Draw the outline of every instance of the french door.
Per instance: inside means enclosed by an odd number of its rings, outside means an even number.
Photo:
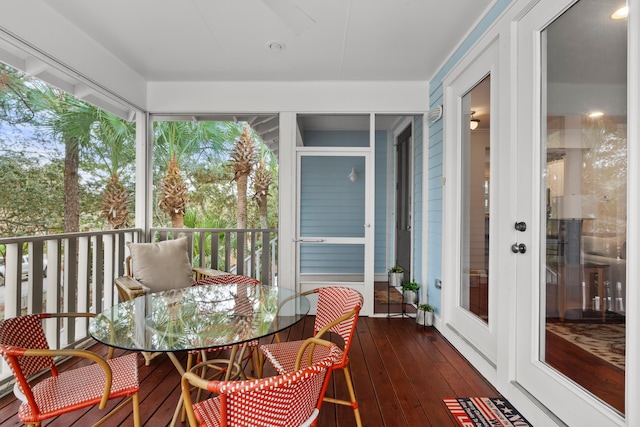
[[[516,304],[517,320],[515,342],[517,382],[567,425],[623,425],[625,409],[625,359],[605,351],[595,358],[595,350],[580,348],[575,344],[591,339],[597,346],[596,330],[620,331],[622,346],[625,340],[625,319],[629,313],[626,298],[627,188],[627,18],[614,19],[613,14],[621,5],[617,0],[541,1],[518,23],[517,154],[512,174],[517,183],[512,198],[516,207],[517,222],[526,224],[526,231],[513,233],[515,239],[513,261],[516,265]],[[608,332],[600,340],[613,338]],[[617,384],[607,391],[607,383]]]
[[[443,239],[444,305],[443,318],[449,330],[461,337],[495,367],[497,363],[497,312],[495,279],[499,276],[493,233],[498,203],[494,202],[492,188],[499,184],[499,170],[494,165],[498,154],[496,101],[497,85],[492,85],[491,81],[498,81],[498,44],[494,43],[470,64],[453,73],[450,79],[445,81],[447,110],[445,122],[448,144],[445,148],[445,211],[449,213],[443,219],[448,238]]]

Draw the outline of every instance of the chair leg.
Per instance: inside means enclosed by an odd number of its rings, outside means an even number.
[[[259,366],[260,362],[260,358],[259,355],[260,351],[258,347],[250,349],[251,363],[251,371],[255,378],[261,378],[262,374],[261,370]]]
[[[349,394],[350,401],[343,400],[327,397],[325,397],[322,401],[346,406],[350,406],[353,408],[354,414],[356,421],[357,427],[362,427],[362,424],[357,401],[356,400],[355,394],[351,377],[349,370],[349,366],[348,365],[343,368],[345,379]]]
[[[139,400],[139,393],[134,393],[132,402],[133,408],[133,413],[134,427],[141,427],[140,413]]]
[[[362,424],[358,406],[356,399],[352,381],[349,369],[349,364],[343,368],[344,374],[351,401],[351,405],[354,411],[354,414],[356,421],[358,427],[362,427]]]

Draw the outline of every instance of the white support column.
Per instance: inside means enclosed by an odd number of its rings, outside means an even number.
[[[147,234],[151,226],[152,216],[152,169],[153,165],[152,160],[152,132],[149,114],[138,111],[136,114],[136,168],[135,211],[135,227],[140,228]]]
[[[296,135],[297,129],[295,113],[280,113],[279,122],[280,135],[279,140],[279,192],[280,196],[279,217],[279,229],[278,233],[279,239],[278,280],[278,285],[297,290],[296,275],[296,245],[295,241],[297,220],[296,215],[297,199],[296,190],[297,186],[296,155]]]

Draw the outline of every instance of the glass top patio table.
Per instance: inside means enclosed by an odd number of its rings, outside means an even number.
[[[174,352],[184,350],[200,350],[241,344],[285,330],[305,317],[310,307],[309,300],[289,289],[262,285],[230,284],[210,284],[152,293],[122,302],[104,311],[91,319],[89,331],[95,339],[109,346],[130,350],[154,352]]]

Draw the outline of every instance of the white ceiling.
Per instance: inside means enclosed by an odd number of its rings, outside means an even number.
[[[402,81],[429,80],[493,1],[489,0],[259,0],[121,0],[100,1],[75,0],[55,0],[36,15],[43,26],[48,24],[47,14],[56,12],[148,81]],[[267,45],[274,40],[285,46],[281,51],[270,50]]]
[[[120,101],[144,108],[146,87],[154,82],[236,82],[400,82],[427,82],[444,64],[446,60],[496,0],[125,0],[22,0],[4,9],[0,17],[0,60],[72,93],[76,96],[124,117],[131,117],[131,109]],[[267,143],[277,152],[278,135],[277,116],[235,115],[232,119],[250,122]],[[274,42],[283,46],[279,51],[268,48]],[[211,116],[201,120],[222,120],[221,116]],[[105,89],[101,93],[87,87]],[[392,119],[381,119],[380,125]]]

